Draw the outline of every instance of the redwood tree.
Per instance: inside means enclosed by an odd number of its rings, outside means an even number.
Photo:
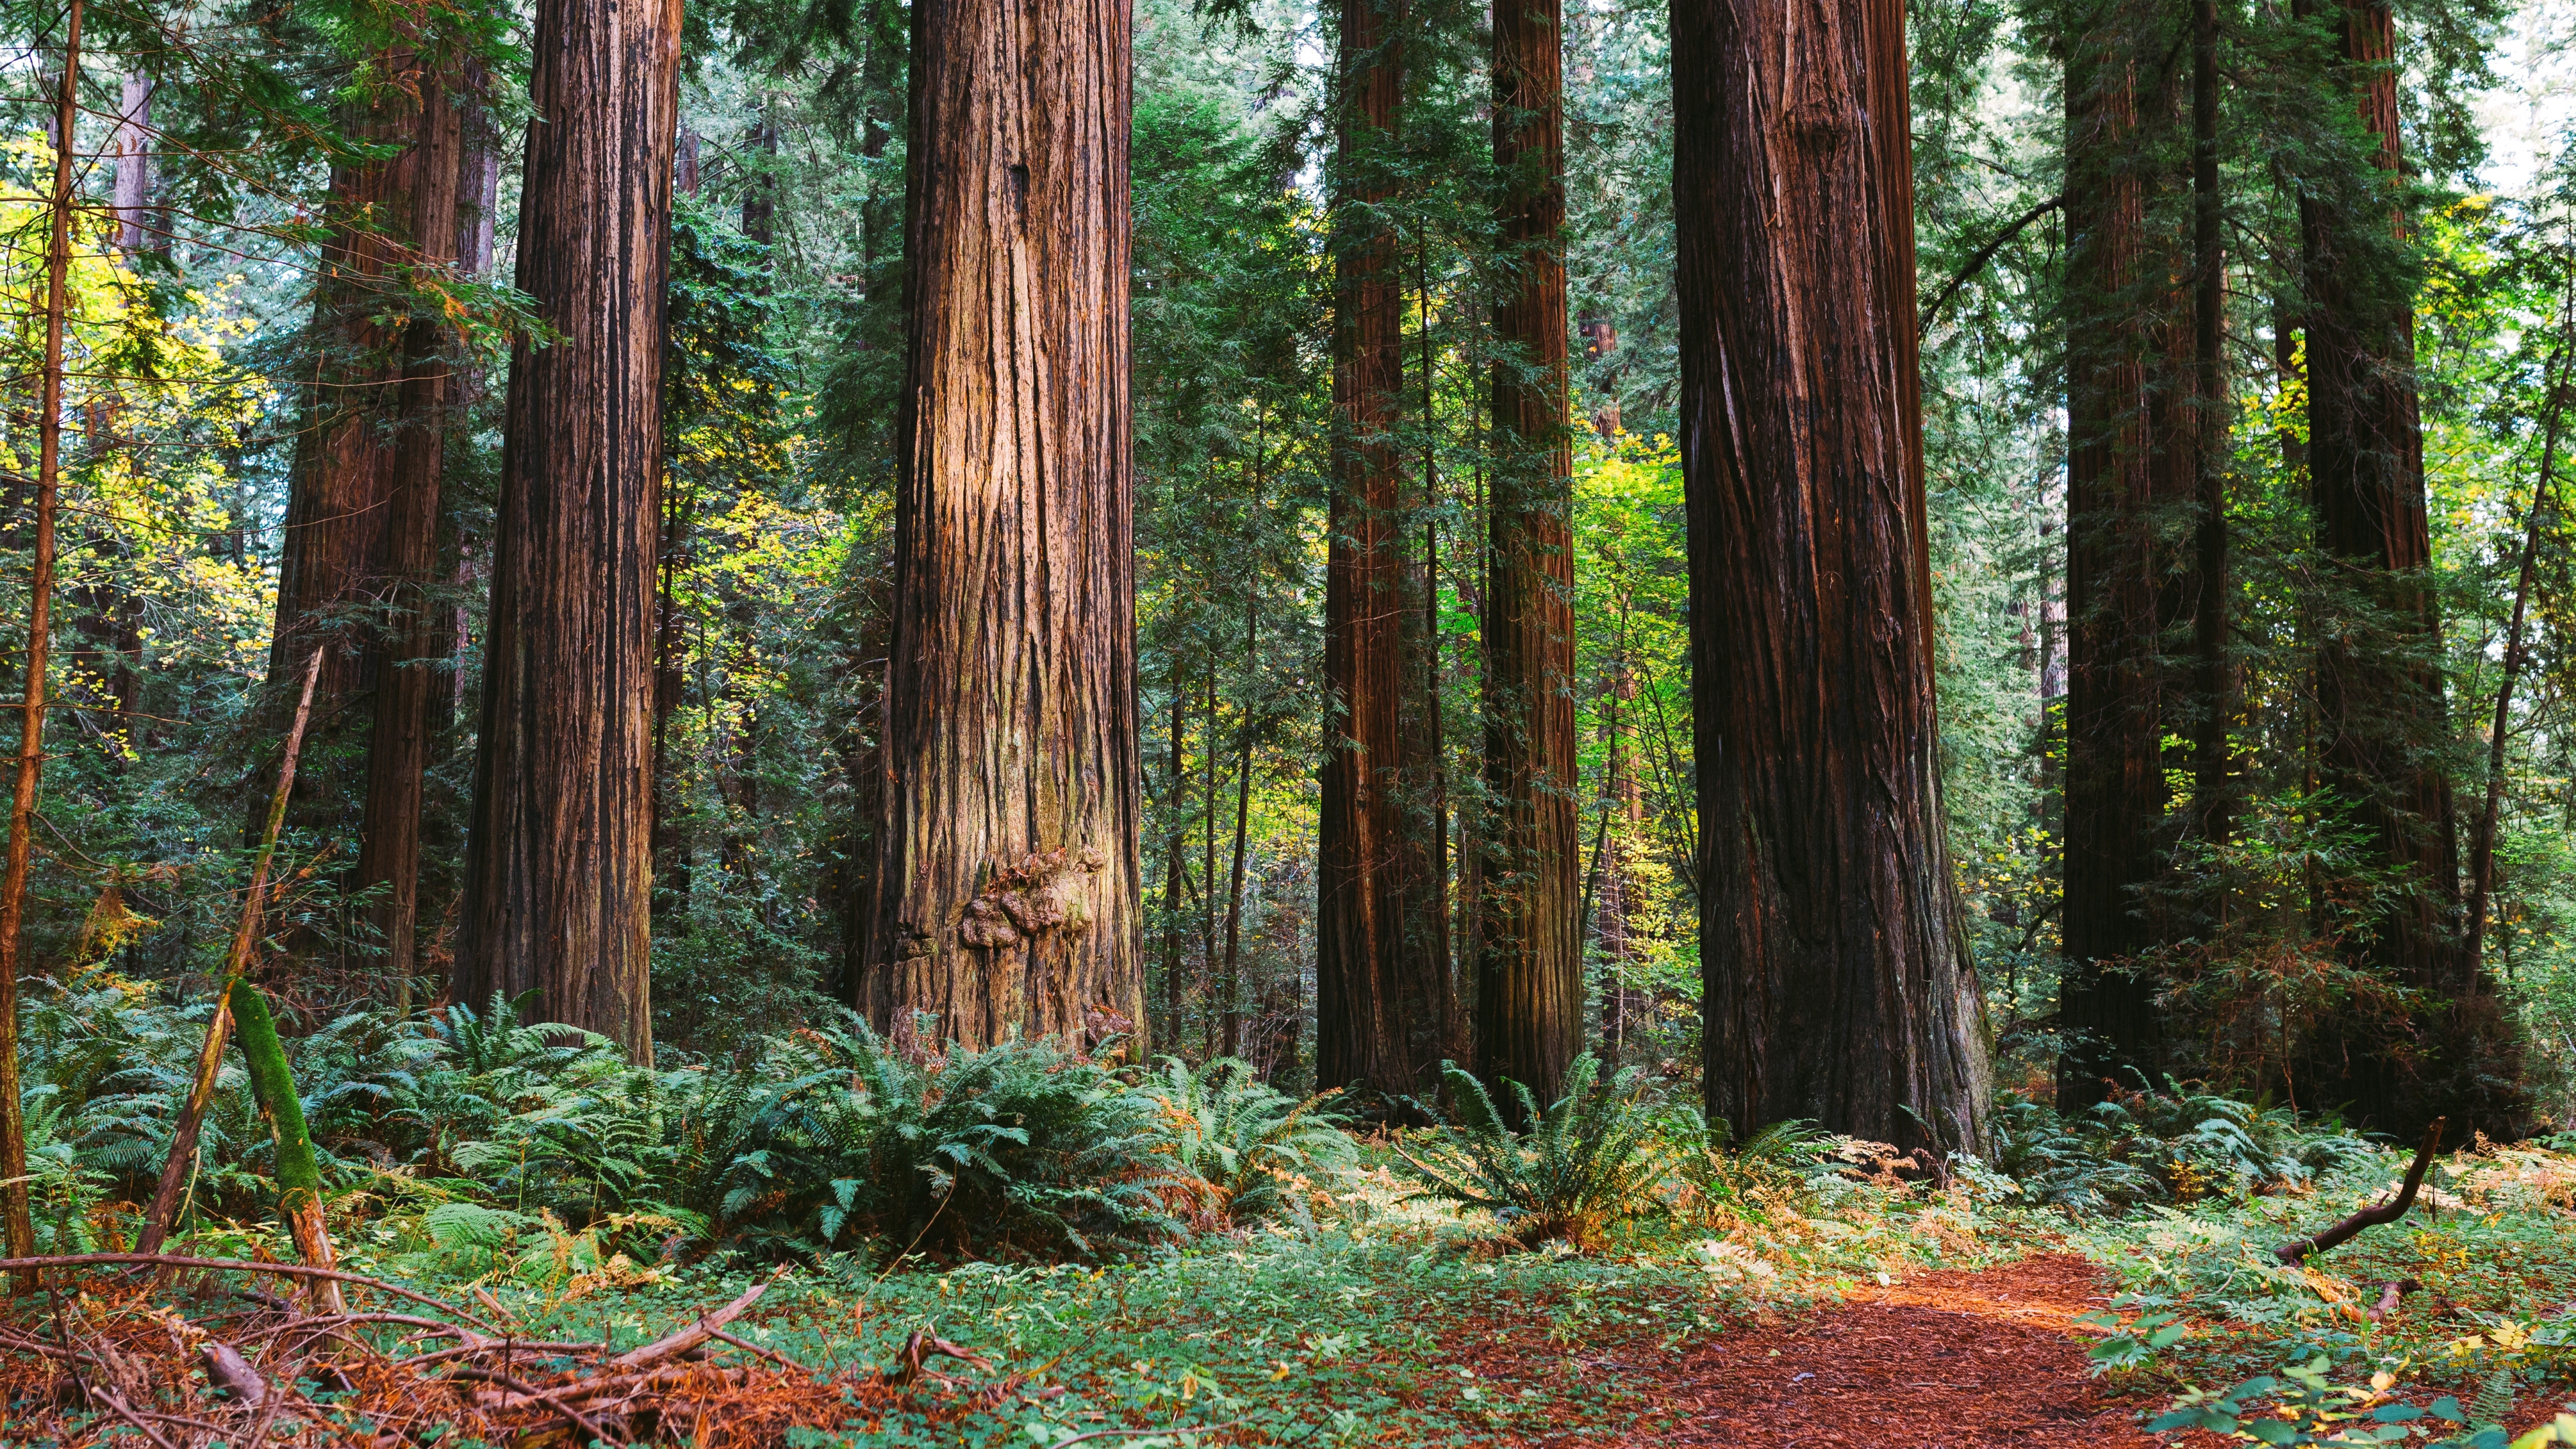
[[[1561,7],[1557,0],[1500,0],[1493,10],[1494,150],[1503,188],[1498,210],[1506,284],[1493,315],[1499,357],[1492,380],[1497,452],[1489,517],[1491,563],[1483,624],[1486,658],[1487,879],[1477,1006],[1478,1072],[1489,1081],[1519,1080],[1543,1103],[1554,1100],[1582,1034],[1584,979],[1578,928],[1572,586],[1566,312]]]
[[[2385,1004],[2359,1002],[2343,1011],[2314,1049],[2316,1086],[2368,1125],[2405,1132],[2440,1111],[2499,1135],[2512,1128],[2510,1031],[2483,970],[2460,941],[2459,849],[2451,779],[2440,755],[2448,732],[2437,601],[2427,574],[2431,560],[2408,268],[2393,252],[2410,225],[2398,191],[2402,169],[2392,14],[2374,0],[2347,0],[2328,12],[2338,83],[2349,86],[2372,150],[2357,175],[2305,177],[2301,197],[2310,436],[2308,454],[2317,542],[2342,584],[2315,668],[2322,776],[2371,842],[2395,889],[2346,939],[2352,960],[2389,984],[2425,992],[2414,1053],[2399,1053]]]
[[[1914,329],[1910,158],[1902,0],[1675,0],[1672,20],[1682,379],[1680,414],[1689,521],[1695,717],[1705,851],[1701,893],[1707,1104],[1740,1131],[1794,1118],[1882,1141],[1985,1149],[1989,1140],[1987,1032],[1943,837]]]
[[[1401,459],[1394,434],[1403,384],[1401,240],[1388,211],[1397,194],[1404,93],[1400,13],[1392,0],[1341,0],[1338,44],[1340,124],[1335,160],[1334,436],[1325,589],[1325,679],[1344,714],[1328,728],[1319,827],[1317,950],[1318,1083],[1410,1092],[1446,1052],[1448,965],[1415,927],[1426,915],[1424,897],[1438,886],[1413,830],[1412,792],[1419,770],[1406,700],[1421,671],[1407,646],[1414,609]]]
[[[543,0],[538,6],[516,281],[558,340],[516,344],[509,378],[457,996],[465,1002],[538,990],[542,1016],[609,1035],[641,1061],[652,1054],[648,983],[654,593],[662,477],[662,366],[681,13],[677,0],[617,5],[604,0]]]
[[[2175,837],[2169,825],[2165,738],[2180,727],[2181,681],[2166,664],[2167,632],[2182,618],[2186,589],[2177,515],[2196,500],[2192,414],[2170,353],[2180,339],[2169,282],[2175,258],[2150,243],[2153,117],[2140,114],[2141,72],[2150,87],[2161,36],[2135,4],[2089,12],[2086,27],[2066,39],[2067,410],[2068,674],[2060,1020],[2070,1039],[2059,1064],[2058,1099],[2072,1108],[2098,1101],[2110,1085],[2134,1089],[2156,1083],[2161,1051],[2150,952],[2174,936],[2167,869]]]
[[[909,330],[898,439],[892,631],[885,686],[872,943],[861,994],[876,1021],[904,1028],[913,1012],[935,1013],[946,1036],[986,1044],[1012,1033],[1072,1040],[1143,1028],[1129,393],[1129,211],[1130,17],[1124,2],[915,0],[906,288]]]
[[[455,332],[445,318],[425,311],[413,316],[400,337],[399,427],[386,477],[386,531],[379,592],[389,614],[368,660],[375,690],[357,884],[382,889],[371,910],[399,1000],[407,1002],[414,971],[425,772],[439,723],[451,629],[428,595],[440,564],[439,523],[447,412],[454,394]],[[394,73],[417,99],[409,117],[408,180],[415,262],[433,268],[455,265],[466,154],[463,104],[451,91],[453,68],[410,55]]]

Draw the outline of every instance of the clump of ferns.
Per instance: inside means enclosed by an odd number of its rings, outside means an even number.
[[[1571,1063],[1564,1096],[1542,1109],[1526,1086],[1506,1080],[1527,1130],[1514,1130],[1482,1083],[1453,1063],[1443,1062],[1442,1076],[1456,1119],[1395,1146],[1407,1172],[1420,1186],[1408,1199],[1432,1199],[1490,1212],[1507,1233],[1525,1247],[1561,1240],[1580,1250],[1600,1247],[1612,1223],[1665,1209],[1669,1187],[1691,1146],[1649,1094],[1643,1070],[1630,1066],[1602,1082],[1599,1061],[1587,1052]]]
[[[1263,1082],[1249,1064],[1234,1058],[1218,1058],[1195,1069],[1167,1056],[1146,1073],[1135,1089],[1153,1104],[1160,1151],[1199,1189],[1172,1206],[1203,1232],[1281,1219],[1311,1232],[1316,1204],[1329,1200],[1329,1185],[1356,1164],[1357,1149],[1337,1108],[1338,1088],[1297,1100]]]

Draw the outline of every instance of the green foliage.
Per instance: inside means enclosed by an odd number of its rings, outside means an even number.
[[[2122,1093],[2079,1118],[2065,1117],[2046,1105],[2006,1093],[1997,1104],[1999,1164],[2030,1200],[2079,1212],[2113,1211],[2147,1202],[2187,1202],[2212,1194],[2236,1197],[2306,1188],[2321,1172],[2372,1158],[2376,1149],[2332,1120],[2309,1121],[2290,1110],[2247,1103],[2208,1091],[2188,1092],[2171,1082],[2166,1093]]]
[[[1239,1224],[1285,1216],[1302,1227],[1313,1228],[1311,1199],[1321,1186],[1354,1163],[1357,1156],[1342,1119],[1329,1104],[1334,1092],[1319,1093],[1300,1102],[1261,1082],[1246,1062],[1222,1058],[1195,1069],[1176,1058],[1163,1057],[1138,1088],[1157,1106],[1157,1128],[1179,1168],[1217,1189],[1219,1206]]]
[[[2281,1445],[2410,1443],[2429,1436],[2429,1426],[2464,1427],[2469,1418],[2456,1398],[2444,1397],[2425,1407],[2387,1398],[2386,1384],[2364,1387],[2333,1384],[2326,1359],[2286,1366],[2275,1375],[2256,1376],[2224,1391],[2188,1391],[2171,1410],[2150,1421],[2149,1428],[2160,1432],[2199,1429],[2242,1442]],[[2508,1435],[2500,1426],[2490,1425],[2438,1439],[2428,1449],[2507,1449]],[[2512,1441],[2512,1449],[2559,1442],[2553,1428]]]
[[[1455,1104],[1458,1121],[1412,1141],[1420,1153],[1398,1147],[1407,1170],[1421,1186],[1418,1196],[1488,1211],[1511,1235],[1527,1245],[1562,1238],[1579,1248],[1597,1246],[1610,1222],[1655,1210],[1662,1205],[1661,1193],[1699,1131],[1675,1132],[1674,1123],[1646,1094],[1642,1070],[1631,1066],[1600,1082],[1598,1059],[1585,1052],[1569,1068],[1565,1095],[1543,1111],[1525,1085],[1508,1082],[1526,1132],[1510,1127],[1482,1083],[1453,1063],[1443,1063],[1442,1080]]]

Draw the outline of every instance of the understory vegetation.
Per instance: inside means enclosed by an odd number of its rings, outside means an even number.
[[[1659,1410],[1641,1366],[1905,1276],[2071,1250],[2105,1267],[2115,1298],[2088,1325],[2097,1372],[2137,1412],[2215,1425],[2243,1397],[2250,1441],[2326,1443],[2352,1419],[2408,1443],[2504,1444],[2477,1426],[2526,1421],[2576,1390],[2576,1162],[2575,1143],[2473,1144],[2438,1158],[2412,1214],[2292,1268],[2271,1250],[2393,1190],[2408,1150],[2296,1113],[2187,1090],[2122,1095],[2077,1118],[2008,1100],[1998,1162],[1955,1156],[1934,1175],[1890,1148],[1783,1123],[1738,1141],[1644,1073],[1578,1060],[1565,1098],[1500,1102],[1460,1071],[1426,1127],[1365,1128],[1330,1094],[1299,1101],[1260,1083],[1242,1062],[1123,1064],[1035,1042],[968,1050],[919,1032],[887,1040],[856,1019],[750,1040],[726,1059],[634,1068],[606,1042],[489,1007],[353,1014],[296,1040],[293,1059],[346,1268],[489,1304],[530,1339],[621,1344],[783,1272],[737,1333],[813,1367],[898,1369],[925,1339],[976,1358],[926,1377],[917,1403],[856,1405],[797,1444],[1056,1443],[1111,1427],[1160,1444],[1632,1442]],[[28,1003],[40,1247],[53,1254],[121,1251],[167,1139],[169,1105],[202,1021],[102,971]],[[294,1259],[274,1221],[269,1135],[228,1105],[205,1132],[178,1249],[210,1258]],[[2312,1438],[2276,1438],[2271,1405],[2313,1401]],[[2412,1280],[2399,1312],[2367,1316],[2384,1283]]]

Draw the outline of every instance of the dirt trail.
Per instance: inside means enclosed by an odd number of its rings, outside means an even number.
[[[2034,1257],[1986,1270],[1936,1272],[1856,1295],[1842,1305],[1772,1327],[1735,1330],[1683,1355],[1664,1381],[1655,1426],[1635,1442],[1663,1446],[1740,1446],[1744,1449],[1873,1449],[1894,1443],[1924,1449],[2151,1449],[2158,1441],[2138,1427],[2134,1405],[2112,1404],[2086,1372],[2085,1336],[2072,1319],[2104,1306],[2106,1280],[2097,1268],[2071,1255]]]

